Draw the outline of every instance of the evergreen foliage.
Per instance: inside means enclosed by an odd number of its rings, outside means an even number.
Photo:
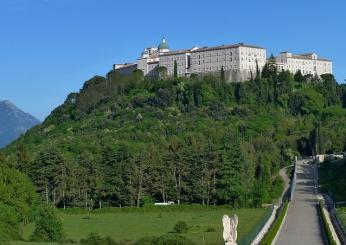
[[[206,76],[202,78],[147,78],[135,73],[125,77],[112,70],[106,77],[96,76],[85,83],[79,93],[71,93],[64,103],[52,112],[42,124],[29,131],[14,143],[1,151],[0,161],[29,175],[34,183],[44,202],[60,207],[83,207],[89,210],[97,208],[115,206],[119,207],[128,206],[138,207],[156,202],[173,201],[178,204],[198,203],[208,205],[230,204],[235,207],[257,207],[276,198],[282,183],[275,178],[280,168],[290,163],[294,156],[315,153],[343,152],[346,146],[346,130],[345,87],[337,84],[332,75],[324,75],[319,79],[296,81],[301,76],[294,76],[286,71],[277,72],[275,64],[269,62],[264,68],[261,75],[252,80],[241,83],[222,83],[222,77]]]
[[[161,244],[170,245],[194,245],[194,243],[186,238],[181,236],[165,235],[164,236],[156,237],[145,237],[141,239],[140,239],[134,244],[137,245],[163,245]]]
[[[38,201],[34,188],[28,177],[16,170],[8,168],[0,163],[0,241],[17,239],[20,238],[22,232],[21,228],[25,224],[30,221]]]
[[[188,230],[188,226],[186,222],[182,221],[178,221],[175,225],[173,230],[175,231],[173,232],[180,233],[186,233]]]
[[[176,59],[174,62],[174,77],[177,78],[178,76],[178,67]]]
[[[112,238],[108,237],[102,238],[98,235],[94,233],[90,233],[86,239],[81,239],[80,244],[83,245],[117,245],[120,243],[115,242]]]
[[[61,242],[64,240],[62,223],[61,222],[55,213],[54,208],[49,206],[45,206],[39,211],[39,215],[36,221],[35,229],[30,239],[31,241],[42,242]]]

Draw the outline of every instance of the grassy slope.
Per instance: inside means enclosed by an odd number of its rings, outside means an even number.
[[[321,190],[324,192],[330,193],[335,201],[346,201],[346,192],[345,188],[346,184],[346,159],[341,159],[343,160],[339,160],[328,162],[323,163],[320,168],[320,178]],[[341,223],[342,221],[346,229],[346,207],[337,208],[337,210]]]
[[[337,208],[337,213],[340,219],[340,220],[343,224],[344,230],[346,230],[346,207],[340,207],[342,208]]]
[[[79,240],[86,237],[91,232],[95,232],[103,236],[110,236],[116,240],[135,240],[145,236],[155,236],[167,234],[172,231],[174,226],[177,221],[185,221],[191,227],[185,236],[198,244],[206,244],[211,243],[215,244],[222,243],[222,226],[221,219],[224,214],[229,214],[236,213],[239,218],[238,235],[240,239],[250,232],[255,225],[259,222],[265,213],[266,209],[244,209],[232,210],[226,209],[221,209],[201,211],[194,211],[154,212],[109,213],[91,214],[61,214],[60,216],[64,225],[64,230],[68,238],[75,240]],[[33,224],[26,226],[24,235],[27,240],[34,228]],[[205,232],[210,227],[214,228],[216,232]],[[21,242],[16,244],[26,244]]]
[[[331,193],[332,197],[335,201],[346,201],[346,193],[345,189],[346,183],[346,159],[343,159],[339,160],[322,163],[320,169],[320,182],[322,192]]]

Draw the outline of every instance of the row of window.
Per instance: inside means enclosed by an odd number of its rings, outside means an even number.
[[[167,73],[169,75],[173,75],[174,74],[174,70],[168,70]],[[185,74],[184,70],[178,70],[177,73],[180,74]]]
[[[169,61],[173,61],[178,60],[176,61],[181,60],[186,60],[186,57],[184,56],[179,56],[181,57],[173,56],[175,57],[160,58],[160,61],[164,62]]]
[[[288,60],[288,63],[296,63],[306,65],[321,65],[326,66],[330,64],[326,62],[307,61],[301,60]],[[282,62],[283,62],[282,58],[281,61]]]

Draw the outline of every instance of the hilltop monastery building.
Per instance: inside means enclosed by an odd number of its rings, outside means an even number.
[[[231,45],[224,45],[212,47],[201,47],[203,48],[194,47],[190,49],[171,51],[166,39],[163,38],[158,47],[151,47],[144,50],[136,63],[114,64],[113,69],[118,71],[124,75],[129,74],[138,69],[142,71],[145,76],[158,76],[159,72],[159,67],[166,67],[168,76],[173,76],[174,72],[174,63],[177,62],[177,76],[189,76],[193,74],[201,75],[211,73],[219,73],[223,67],[225,74],[226,81],[244,81],[256,76],[257,70],[262,70],[267,61],[266,49],[261,47],[242,43]],[[332,73],[332,61],[320,58],[314,53],[297,55],[287,52],[281,52],[279,56],[275,58],[278,70],[288,70],[294,74],[300,70],[304,76],[310,74],[319,76],[326,73]]]

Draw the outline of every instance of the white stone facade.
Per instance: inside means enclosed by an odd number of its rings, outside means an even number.
[[[234,81],[240,81],[247,80],[256,75],[257,68],[261,71],[266,63],[266,49],[259,47],[248,45],[240,44],[214,47],[208,48],[202,48],[191,52],[191,65],[190,72],[198,74],[211,73],[219,73],[223,67],[225,71],[227,80]]]
[[[279,71],[285,70],[289,70],[291,73],[295,74],[299,69],[304,76],[309,74],[313,75],[332,74],[332,61],[325,59],[320,58],[314,53],[306,54],[302,54],[298,55],[287,52],[281,52],[279,56],[276,59],[276,63]]]
[[[160,67],[166,67],[167,69],[167,75],[169,76],[173,76],[174,74],[174,66],[175,60],[177,63],[177,72],[178,76],[185,76],[189,73],[190,63],[190,51],[188,50],[180,50],[182,51],[169,52],[165,54],[160,55],[159,64]]]
[[[168,76],[174,76],[174,63],[177,62],[177,75],[181,77],[193,74],[201,75],[210,74],[220,75],[222,68],[225,70],[225,77],[227,81],[244,81],[253,78],[257,75],[257,68],[260,73],[267,61],[266,50],[265,48],[245,44],[241,43],[233,45],[224,45],[213,47],[194,48],[185,50],[170,51],[169,46],[165,38],[163,38],[159,46],[155,47],[146,48],[142,53],[136,64],[136,67],[132,64],[116,65],[112,69],[119,70],[123,74],[127,72],[131,72],[135,69],[142,70],[145,76],[159,76],[159,67],[166,67]],[[314,53],[297,55],[287,52],[282,52],[279,56],[275,58],[278,71],[287,70],[295,74],[299,69],[304,76],[310,74],[319,76],[328,73],[332,73],[332,61],[320,58]]]

